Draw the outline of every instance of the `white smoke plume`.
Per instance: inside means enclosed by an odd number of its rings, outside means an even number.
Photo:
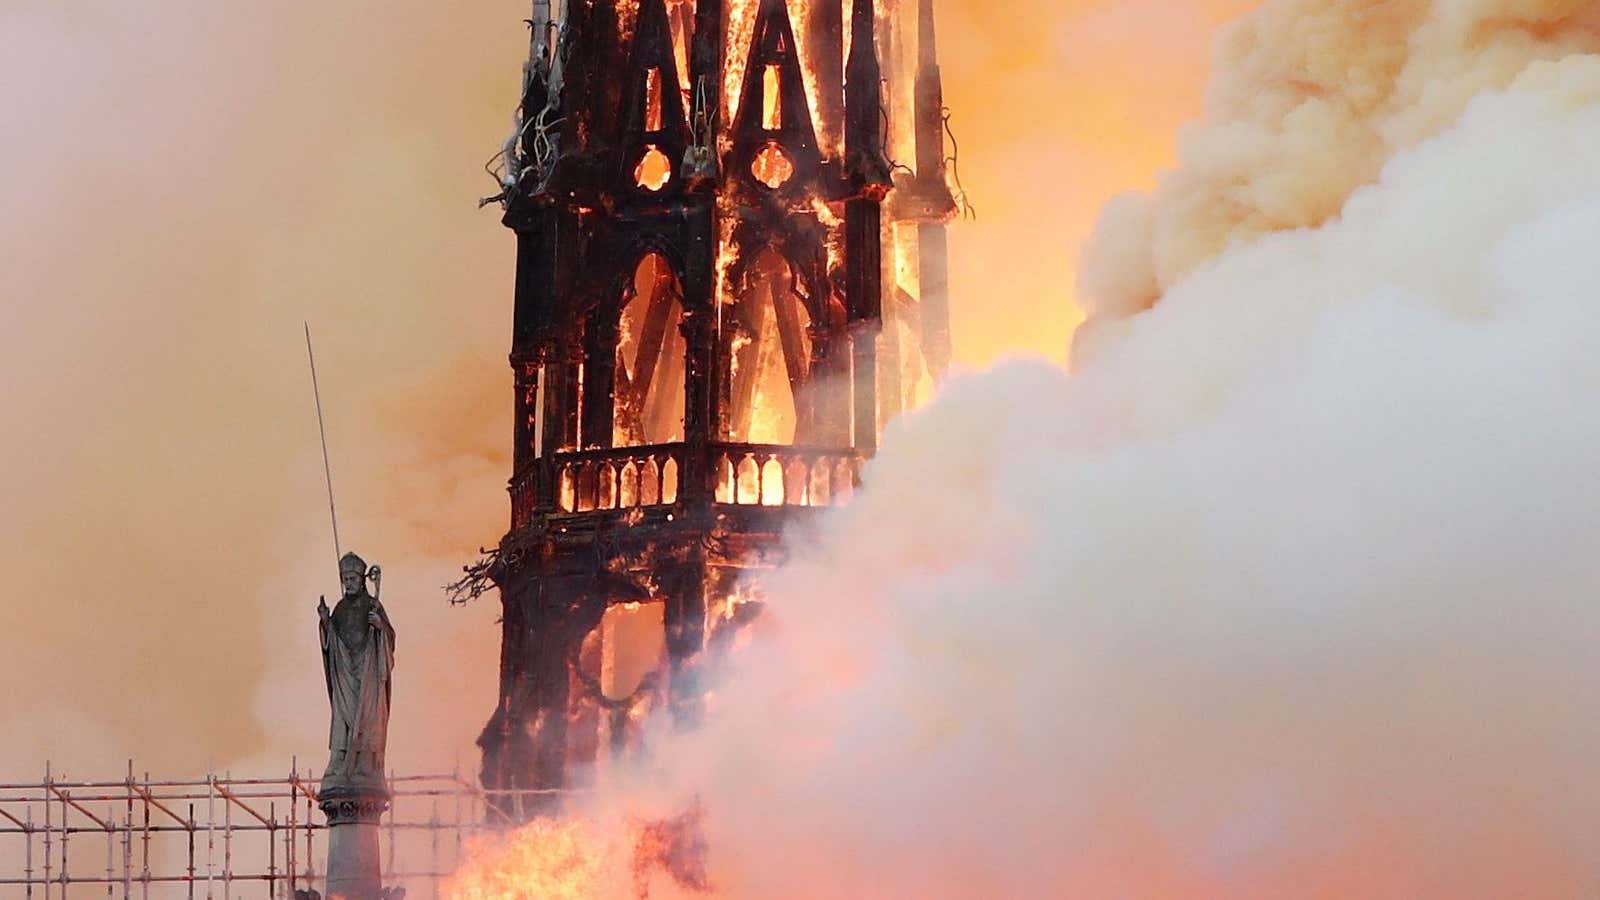
[[[1215,48],[1214,75],[1207,91],[1205,121],[1181,143],[1181,163],[1152,195],[1120,197],[1107,210],[1083,263],[1082,293],[1091,313],[1121,316],[1150,306],[1199,264],[1236,245],[1266,233],[1320,225],[1337,216],[1354,190],[1373,181],[1389,158],[1452,125],[1475,95],[1511,84],[1531,63],[1597,49],[1600,5],[1577,0],[1275,0],[1224,31]]]
[[[1600,878],[1600,482],[1600,253],[1600,69],[1593,3],[1270,2],[1224,38],[1210,119],[1186,140],[1183,165],[1155,195],[1113,209],[1089,260],[1101,323],[1072,374],[1026,361],[956,380],[932,405],[894,425],[854,504],[793,544],[799,556],[770,580],[770,617],[721,683],[706,730],[658,740],[649,780],[664,811],[701,797],[719,891],[732,897],[1568,897],[1589,895]]]

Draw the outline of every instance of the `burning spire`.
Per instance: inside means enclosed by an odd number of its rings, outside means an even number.
[[[700,0],[692,9],[664,0],[536,6],[518,143],[506,169],[522,173],[505,193],[505,223],[518,234],[518,262],[512,351],[515,415],[511,530],[476,577],[497,583],[505,609],[501,700],[482,737],[487,785],[553,790],[631,746],[644,715],[658,708],[692,721],[702,704],[698,674],[761,609],[752,573],[785,552],[779,536],[790,522],[851,498],[861,462],[875,452],[883,418],[905,406],[899,383],[901,328],[881,362],[886,257],[902,270],[900,251],[884,256],[883,241],[898,239],[884,202],[893,190],[878,35],[896,17],[865,1],[852,3],[847,54],[840,0]],[[502,815],[516,820],[551,811],[554,794],[536,794]],[[634,689],[613,697],[601,671],[647,672]]]

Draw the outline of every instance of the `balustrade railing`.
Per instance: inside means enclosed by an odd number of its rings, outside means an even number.
[[[676,505],[689,445],[669,444],[562,452],[547,461],[538,461],[514,479],[511,485],[515,527],[522,528],[534,511],[548,505],[561,514],[638,510]],[[859,479],[861,459],[856,451],[845,448],[824,448],[725,442],[707,444],[704,470],[710,474],[713,502],[724,505],[782,507],[828,507],[848,502]],[[540,478],[549,478],[551,502],[540,502]]]
[[[750,506],[826,507],[848,503],[859,478],[861,457],[853,450],[736,443],[717,443],[710,446],[716,503]]]
[[[557,508],[566,513],[632,509],[671,505],[677,502],[684,444],[626,447],[558,454],[554,464]]]

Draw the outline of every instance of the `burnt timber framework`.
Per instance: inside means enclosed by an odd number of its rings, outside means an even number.
[[[849,497],[886,421],[915,399],[918,384],[942,378],[950,356],[945,229],[957,209],[946,179],[945,116],[935,48],[933,0],[788,0],[569,0],[536,2],[517,128],[499,158],[505,224],[517,234],[517,262],[512,349],[515,423],[511,526],[487,570],[504,604],[500,699],[480,738],[486,788],[532,792],[568,787],[611,754],[628,752],[644,713],[664,706],[682,723],[700,715],[702,672],[740,626],[760,611],[756,573],[782,559],[781,533],[792,523]],[[632,639],[645,665],[621,663],[610,615],[638,609],[660,639]],[[513,819],[548,811],[551,794],[526,793],[534,801],[503,813]]]

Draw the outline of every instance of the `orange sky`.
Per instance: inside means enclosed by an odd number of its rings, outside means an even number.
[[[1158,172],[1172,163],[1179,126],[1198,115],[1211,37],[1218,25],[1256,5],[1250,0],[1138,0],[1131,2],[1031,0],[998,8],[981,0],[946,1],[939,6],[946,94],[961,147],[961,175],[981,218],[953,229],[953,325],[958,359],[979,366],[1002,354],[1024,350],[1061,358],[1078,317],[1070,291],[1078,251],[1103,203],[1118,192],[1152,188]]]
[[[440,578],[503,530],[509,431],[506,355],[513,239],[475,200],[494,188],[478,168],[508,130],[525,45],[522,2],[264,0],[258,3],[0,0],[0,30],[10,45],[0,61],[0,249],[0,414],[9,439],[0,444],[0,599],[0,648],[10,672],[0,719],[12,734],[0,768],[34,771],[47,753],[106,764],[130,754],[188,769],[246,754],[267,736],[253,711],[259,682],[287,658],[313,660],[311,611],[331,552],[300,327],[308,319],[317,333],[346,540],[384,561],[402,633],[408,604],[441,605]],[[943,0],[940,9],[946,93],[961,144],[960,173],[981,217],[952,229],[955,352],[972,366],[1018,351],[1062,357],[1076,318],[1070,290],[1075,255],[1100,206],[1116,192],[1147,187],[1172,156],[1177,127],[1198,112],[1210,33],[1249,0],[1035,0],[998,6],[988,0]],[[493,647],[493,604],[465,613],[478,648]],[[494,698],[481,696],[468,718],[484,719]],[[276,633],[305,634],[305,648],[273,639]]]

